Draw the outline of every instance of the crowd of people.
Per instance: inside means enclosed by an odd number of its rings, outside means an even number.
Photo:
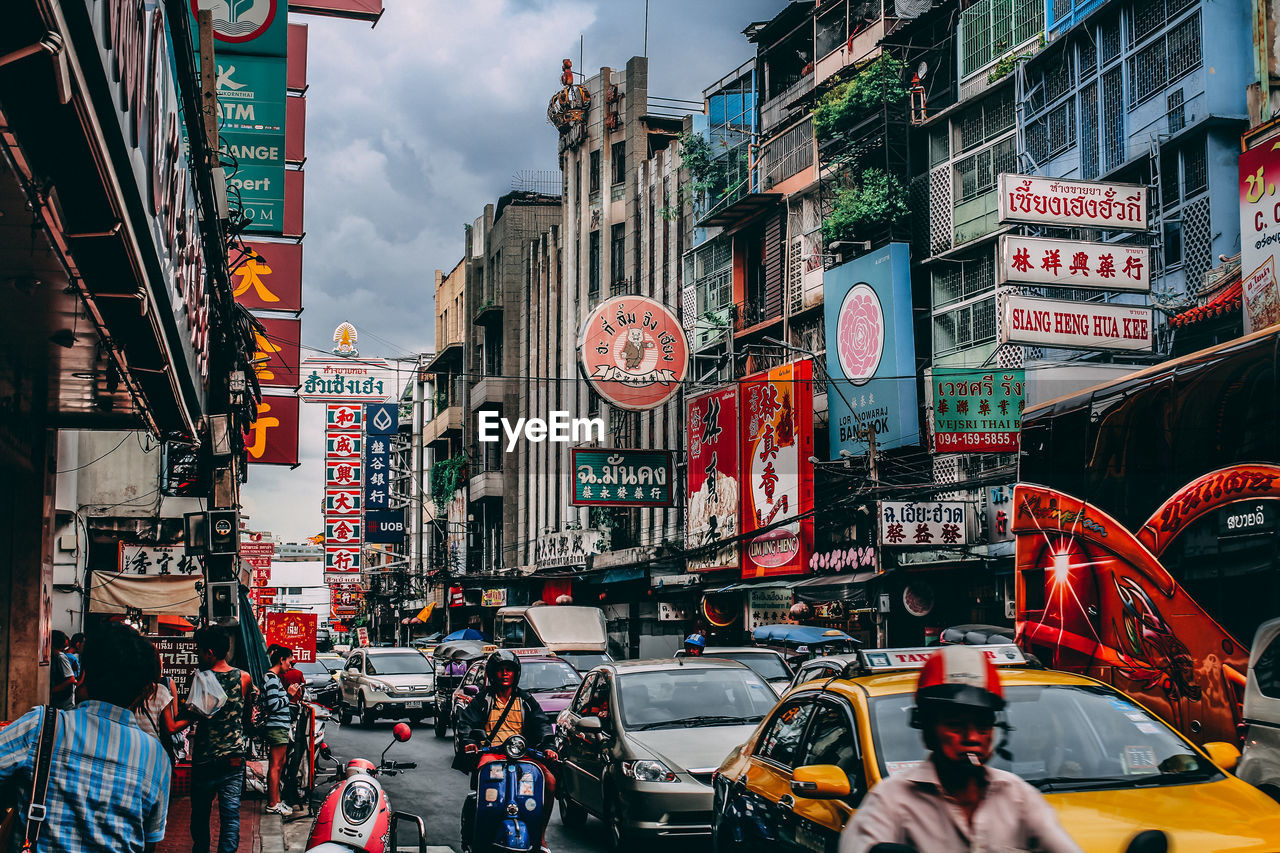
[[[269,668],[260,692],[247,672],[229,664],[233,635],[225,628],[209,626],[194,632],[199,667],[187,696],[179,696],[173,679],[165,675],[157,647],[133,628],[114,621],[103,625],[89,636],[53,631],[49,702],[0,729],[0,805],[14,805],[8,820],[0,826],[0,850],[19,849],[28,841],[45,853],[96,850],[150,852],[164,837],[175,765],[188,760],[191,768],[191,841],[193,853],[210,853],[210,818],[215,798],[218,803],[217,853],[231,853],[239,848],[241,798],[244,791],[250,737],[257,735],[267,747],[267,810],[287,817],[292,811],[281,799],[282,774],[302,692],[303,675],[293,668],[293,651],[275,644],[268,649]]]

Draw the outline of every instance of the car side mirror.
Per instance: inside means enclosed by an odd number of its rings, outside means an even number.
[[[578,729],[582,732],[591,732],[600,733],[603,729],[602,721],[598,717],[590,716],[583,716],[578,723]]]
[[[465,685],[462,689],[464,694],[473,697],[477,695],[480,691],[478,685]]]
[[[836,765],[810,765],[797,768],[793,771],[790,787],[795,795],[810,799],[836,799],[850,797],[852,790],[847,774]]]
[[[1233,771],[1237,765],[1241,756],[1241,752],[1235,745],[1225,742],[1206,742],[1202,747],[1214,764],[1226,771]]]

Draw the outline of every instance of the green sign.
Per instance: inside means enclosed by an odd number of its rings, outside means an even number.
[[[674,478],[671,453],[667,451],[606,449],[572,449],[572,462],[574,485],[573,505],[598,506],[639,507],[672,506]]]
[[[1018,451],[1022,412],[1025,406],[1025,372],[1021,370],[984,370],[968,368],[933,368],[932,373],[934,445],[937,453]]]
[[[261,233],[280,233],[283,226],[284,197],[286,89],[286,60],[282,57],[265,57],[241,55],[218,55],[216,59],[219,124],[224,153],[233,164],[226,167],[229,189],[238,197],[244,215],[252,221],[247,231]]]
[[[196,11],[206,9],[211,11],[214,35],[214,50],[217,57],[232,54],[285,57],[287,48],[287,0],[189,0],[192,13],[190,21],[194,44],[198,56],[198,41]]]

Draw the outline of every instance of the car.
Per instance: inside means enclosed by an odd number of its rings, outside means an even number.
[[[532,656],[520,655],[521,669],[519,686],[526,691],[549,717],[554,731],[558,714],[568,706],[582,680],[582,675],[575,669],[556,655]],[[484,684],[485,659],[472,662],[452,696],[452,705],[448,710],[449,718],[454,719],[481,690]],[[463,746],[462,736],[467,733],[455,730],[454,737],[455,753],[460,752]]]
[[[777,700],[768,683],[747,666],[725,659],[682,658],[617,662],[599,665],[585,677],[570,705],[559,714],[557,737],[563,766],[557,782],[560,818],[568,827],[580,827],[591,814],[606,822],[613,849],[628,848],[641,840],[706,835],[710,829],[712,800],[711,773],[724,756],[749,734]]]
[[[557,657],[567,662],[581,673],[585,673],[604,663],[608,663],[614,660],[608,653],[593,651],[564,651],[555,653]]]
[[[779,696],[789,687],[792,680],[792,670],[785,656],[776,650],[756,647],[745,646],[743,647],[707,647],[702,654],[703,658],[714,657],[732,660],[745,664],[766,680]]]
[[[345,656],[333,653],[321,653],[316,656],[316,661],[321,663],[332,673],[339,672],[344,666]]]
[[[295,663],[294,668],[304,675],[304,686],[308,700],[330,707],[336,705],[339,692],[338,685],[334,675],[334,670],[329,667],[330,661],[325,660],[318,656],[316,661]]]
[[[435,704],[432,663],[410,647],[366,647],[352,652],[346,661],[339,677],[340,694],[339,715],[341,724],[350,724],[353,714],[359,715],[362,726],[371,726],[378,717],[389,719],[407,718],[415,725],[434,713]]]
[[[855,653],[850,654],[830,655],[806,661],[798,667],[790,685],[793,688],[808,681],[819,680],[825,680],[842,673],[849,664],[857,661],[859,656]]]
[[[1251,650],[1243,701],[1243,716],[1245,723],[1243,752],[1237,772],[1240,778],[1254,785],[1274,799],[1280,800],[1280,619],[1266,621],[1257,629]]]
[[[1229,773],[1240,755],[1233,745],[1213,742],[1200,749],[1129,697],[1106,684],[1084,676],[1029,667],[1016,646],[979,646],[999,663],[1011,732],[990,765],[1016,773],[1042,791],[1067,831],[1087,853],[1119,852],[1141,830],[1159,828],[1170,834],[1172,850],[1280,851],[1280,805]],[[920,731],[909,726],[919,668],[935,648],[860,651],[859,675],[827,683],[809,682],[789,691],[750,737],[719,766],[714,784],[713,845],[719,853],[768,849],[783,853],[837,849],[839,834],[869,788],[889,774],[912,767],[927,758]]]

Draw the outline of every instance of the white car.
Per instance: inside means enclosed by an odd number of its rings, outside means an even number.
[[[340,674],[340,723],[350,724],[353,714],[358,715],[362,725],[369,727],[378,718],[390,719],[407,718],[416,725],[435,712],[434,678],[431,661],[414,649],[405,647],[367,647],[355,651],[348,657]]]
[[[1242,755],[1235,770],[1239,778],[1253,785],[1280,802],[1280,619],[1273,619],[1259,626],[1252,644],[1243,702],[1243,715],[1246,725]]]

